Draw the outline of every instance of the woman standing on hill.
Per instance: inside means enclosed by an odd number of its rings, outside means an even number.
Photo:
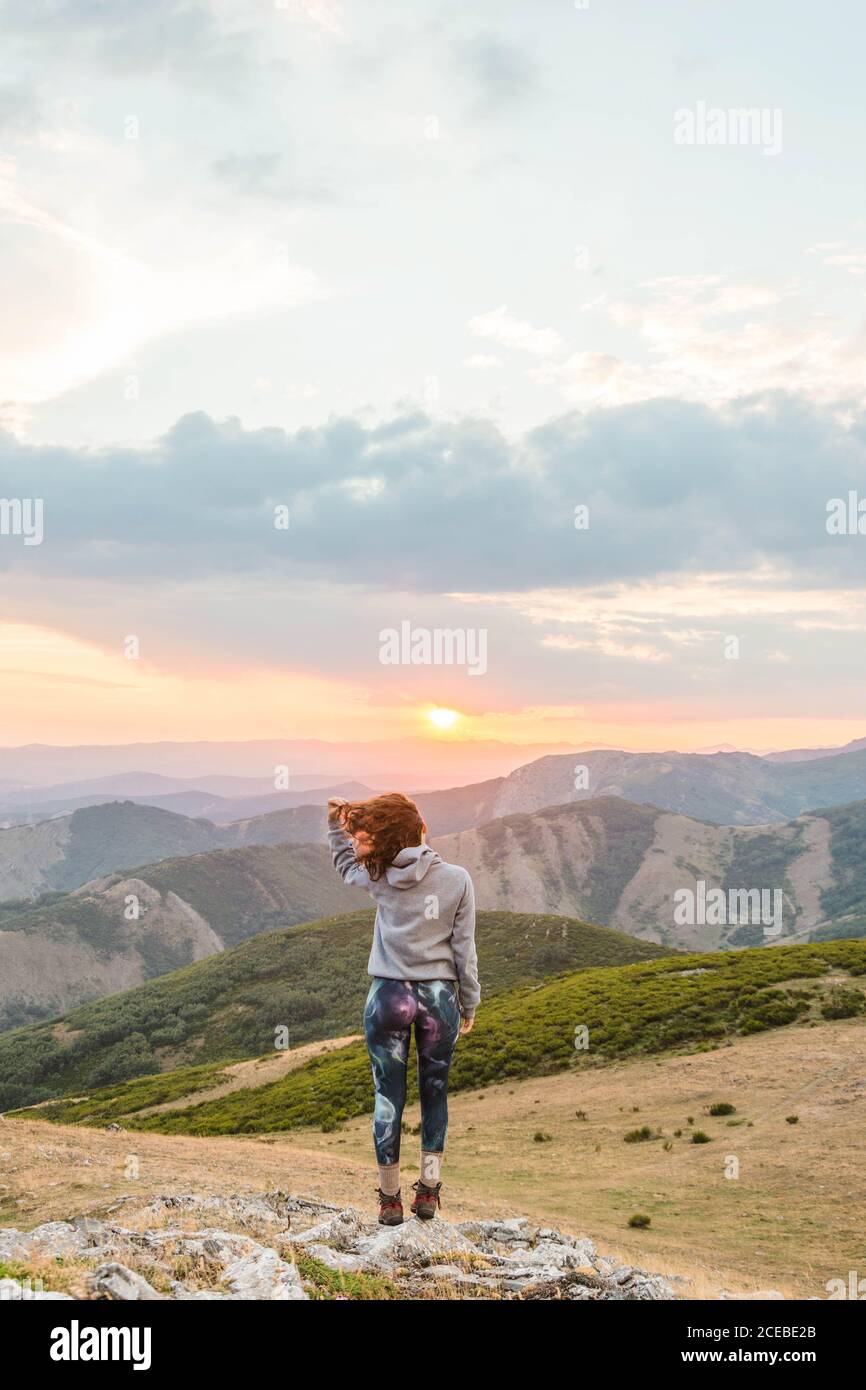
[[[440,1203],[440,1171],[447,1129],[447,1087],[449,1070],[458,1034],[470,1033],[480,996],[474,935],[475,917],[473,884],[467,870],[445,862],[425,843],[426,827],[416,805],[401,793],[388,793],[357,803],[333,797],[328,806],[329,839],[334,865],[345,882],[368,889],[377,908],[368,973],[373,977],[364,1012],[365,1035],[371,1060],[375,1093],[373,1136],[379,1172],[379,1223],[393,1226],[403,1222],[399,1165],[402,1117],[405,1102],[410,1032],[415,1027],[421,1112],[421,1175],[411,1209],[420,1219],[432,1219]]]

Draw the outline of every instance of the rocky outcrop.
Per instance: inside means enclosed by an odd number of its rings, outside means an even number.
[[[82,1273],[82,1297],[118,1301],[158,1300],[303,1301],[310,1297],[297,1265],[310,1255],[330,1270],[387,1279],[400,1297],[415,1298],[622,1300],[667,1300],[677,1296],[665,1278],[601,1257],[592,1242],[517,1218],[452,1223],[438,1218],[426,1223],[411,1217],[400,1227],[382,1227],[351,1208],[342,1209],[310,1197],[271,1193],[226,1197],[190,1193],[156,1198],[135,1212],[123,1203],[124,1223],[86,1218],[45,1224],[28,1233],[12,1230],[0,1231],[0,1258],[26,1266],[29,1260],[61,1254]],[[7,1279],[0,1284],[0,1297],[16,1300],[31,1297],[69,1298],[70,1294],[28,1290]]]

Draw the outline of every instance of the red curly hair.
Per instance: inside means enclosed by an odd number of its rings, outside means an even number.
[[[342,823],[350,836],[361,830],[368,834],[373,843],[373,850],[364,860],[364,865],[373,880],[380,879],[402,849],[421,843],[423,832],[423,819],[415,803],[401,792],[388,792],[363,801],[350,802],[341,807]]]

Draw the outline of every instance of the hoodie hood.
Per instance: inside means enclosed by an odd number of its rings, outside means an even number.
[[[421,881],[433,864],[442,862],[439,854],[426,844],[403,848],[392,863],[386,870],[385,875],[388,883],[394,888],[409,888]]]

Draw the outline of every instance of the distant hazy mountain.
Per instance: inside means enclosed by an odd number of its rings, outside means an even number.
[[[324,808],[331,797],[340,796],[349,800],[360,800],[376,795],[372,788],[358,782],[348,782],[335,785],[287,792],[270,792],[266,795],[223,801],[211,815],[211,819],[221,824],[278,815],[296,808],[306,810],[316,807]],[[324,826],[324,811],[319,819]],[[287,838],[295,839],[294,835]]]
[[[129,801],[115,801],[35,824],[0,829],[0,901],[32,899],[46,892],[72,890],[99,876],[136,865],[237,846],[324,842],[327,818],[324,806],[300,806],[220,825]]]
[[[123,792],[123,799],[139,805],[155,807],[187,816],[203,817],[220,824],[300,806],[326,805],[330,797],[339,795],[349,799],[360,799],[373,795],[372,789],[360,783],[350,782],[332,786],[280,792],[269,790],[264,795],[227,797],[196,789],[159,794]],[[117,802],[119,793],[106,791],[76,798],[52,800],[41,799],[29,804],[20,796],[14,804],[4,804],[0,797],[0,822],[6,825],[33,824],[61,815],[68,815],[79,809]],[[108,784],[116,779],[104,779]],[[126,778],[117,781],[127,782]]]
[[[237,797],[267,793],[273,789],[273,779],[203,775],[197,780],[168,776],[148,771],[134,770],[112,775],[24,787],[13,790],[4,802],[6,806],[23,805],[33,806],[43,803],[98,797],[104,799],[139,798],[195,791],[221,797]]]
[[[441,855],[466,867],[473,877],[477,902],[484,907],[572,914],[671,947],[694,951],[866,934],[866,801],[799,818],[781,826],[744,828],[717,825],[612,798],[600,799],[505,817],[476,828],[436,839]],[[674,920],[675,893],[685,888],[697,894],[698,880],[709,888],[781,891],[781,933],[767,938],[760,924],[737,922],[680,925]]]
[[[820,759],[860,750],[866,749],[866,738],[862,738],[851,741],[845,745],[837,747],[810,749],[782,750],[764,755],[767,760],[778,762],[801,761]]]
[[[611,795],[725,825],[751,825],[781,823],[807,810],[842,804],[866,798],[866,747],[821,758],[783,762],[740,752],[708,754],[610,752],[601,750],[541,758],[494,781],[421,794],[419,802],[433,833],[444,833],[470,827],[500,816]]]
[[[129,774],[131,768],[187,781],[187,788],[202,786],[201,778],[237,777],[272,784],[276,767],[287,766],[292,788],[309,787],[311,777],[320,787],[353,780],[379,788],[394,786],[444,786],[502,775],[530,760],[548,753],[565,752],[572,746],[567,742],[540,744],[515,744],[491,740],[460,740],[431,736],[391,740],[331,742],[321,740],[277,739],[228,742],[172,742],[66,747],[34,744],[17,748],[0,748],[0,780],[55,787],[59,783]],[[222,794],[224,789],[209,782],[203,788]]]
[[[280,844],[293,845],[317,843],[324,844],[327,832],[326,807],[309,805],[280,810],[232,823],[224,828],[225,835],[234,844]]]

